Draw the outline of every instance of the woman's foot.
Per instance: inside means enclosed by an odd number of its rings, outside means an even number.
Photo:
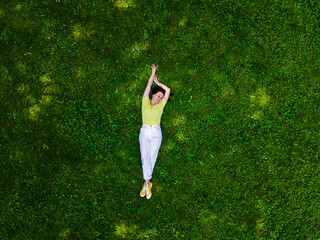
[[[151,192],[152,184],[153,183],[149,182],[150,183],[145,186],[146,190],[146,198],[149,199],[151,198],[152,194]]]
[[[143,187],[140,192],[140,196],[143,197],[146,195],[146,186],[144,183]]]

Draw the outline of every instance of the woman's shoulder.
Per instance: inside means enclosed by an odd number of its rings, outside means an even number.
[[[150,101],[150,100],[149,96],[145,96],[147,97],[142,98],[142,102],[146,102]]]
[[[142,98],[142,105],[145,105],[150,104],[150,99],[147,95],[147,97]]]

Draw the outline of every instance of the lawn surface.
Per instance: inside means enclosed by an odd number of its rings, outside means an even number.
[[[320,168],[319,157],[320,135],[319,126],[320,80],[320,7],[318,1],[277,0],[269,1],[230,0],[220,1],[198,0],[182,1],[110,0],[77,1],[65,0],[27,1],[5,0],[0,3],[0,98],[1,122],[0,143],[0,212],[0,239],[297,239],[320,239]],[[159,81],[169,86],[174,94],[166,106],[162,118],[163,141],[153,176],[153,194],[150,200],[138,196],[143,183],[138,137],[141,124],[141,98],[151,72],[151,63],[159,64],[157,74]]]

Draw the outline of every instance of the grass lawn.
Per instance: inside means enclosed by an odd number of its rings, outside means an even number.
[[[320,239],[320,165],[319,161],[320,129],[320,93],[320,6],[317,0],[284,0],[260,1],[238,0],[193,0],[187,1],[165,0],[91,0],[61,0],[29,1],[5,0],[0,2],[0,165],[0,239],[291,239]],[[153,191],[151,200],[138,196],[143,182],[139,146],[139,132],[141,125],[141,98],[151,72],[151,63],[158,64],[157,76],[174,94],[166,106],[162,118],[163,141],[153,175]]]

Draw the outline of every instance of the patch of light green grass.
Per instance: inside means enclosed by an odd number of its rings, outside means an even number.
[[[182,18],[179,22],[179,26],[181,27],[185,27],[187,22],[188,22],[188,19],[186,18]]]
[[[176,117],[172,120],[172,125],[176,127],[178,126],[182,126],[182,125],[186,124],[187,120],[187,117],[184,115],[180,115]]]
[[[266,92],[266,91],[264,87],[259,87],[257,91],[250,96],[250,102],[254,104],[256,104],[262,107],[266,106],[268,105],[270,101],[270,97]]]
[[[41,106],[40,106],[36,104],[36,105],[33,106],[29,108],[29,119],[34,120],[32,121],[36,121],[38,118],[41,110]]]
[[[136,225],[129,225],[129,226],[123,223],[121,223],[115,227],[115,235],[124,239],[129,237],[133,237],[136,233],[138,228]]]
[[[125,10],[130,7],[135,7],[135,4],[133,0],[116,0],[115,2],[114,0],[114,4],[118,9],[122,10]]]
[[[28,84],[22,83],[17,89],[17,91],[21,94],[25,94],[29,92],[30,90],[30,86]]]
[[[72,31],[74,38],[79,39],[84,39],[86,37],[87,33],[84,27],[82,27],[80,24],[76,25],[73,27],[73,33]]]

